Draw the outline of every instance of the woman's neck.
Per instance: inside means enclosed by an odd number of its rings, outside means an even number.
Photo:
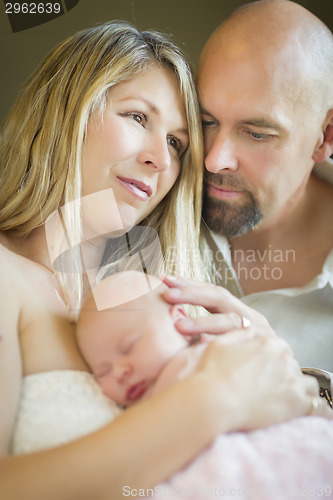
[[[47,245],[44,227],[38,227],[28,235],[22,236],[18,236],[11,232],[2,232],[0,235],[0,243],[2,244],[11,251],[27,259],[37,263],[51,270],[52,270],[52,264]]]

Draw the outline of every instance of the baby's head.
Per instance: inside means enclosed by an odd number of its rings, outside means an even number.
[[[175,329],[175,322],[185,313],[177,306],[170,306],[162,299],[161,294],[167,287],[161,281],[154,277],[135,271],[127,271],[112,276],[102,281],[84,303],[77,325],[77,335],[79,346],[83,356],[101,387],[104,393],[119,404],[128,406],[144,396],[148,395],[165,364],[176,354],[188,345],[187,340]]]

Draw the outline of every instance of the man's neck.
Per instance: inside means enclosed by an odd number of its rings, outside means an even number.
[[[242,236],[232,239],[230,243],[233,263],[238,278],[245,294],[272,289],[293,287],[305,285],[319,273],[327,256],[333,245],[333,230],[332,226],[333,206],[333,187],[324,181],[312,176],[311,177],[302,196],[300,196],[296,205],[288,207],[274,218],[267,219],[255,229]]]

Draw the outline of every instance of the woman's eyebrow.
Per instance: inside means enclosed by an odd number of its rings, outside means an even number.
[[[129,100],[138,100],[142,101],[149,107],[152,112],[156,114],[160,114],[160,110],[157,108],[155,104],[148,99],[145,98],[141,96],[137,96],[133,95],[134,96],[128,96],[120,100],[120,102],[123,102]]]
[[[135,96],[129,96],[124,98],[119,101],[122,102],[129,100],[139,100],[145,103],[155,115],[160,115],[160,111],[158,107],[148,99],[145,98],[141,96],[137,96],[133,95]],[[177,132],[182,133],[188,136],[189,135],[188,130],[187,128],[181,128],[176,130]]]

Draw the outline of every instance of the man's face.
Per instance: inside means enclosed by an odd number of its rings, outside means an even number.
[[[255,54],[247,57],[237,54],[237,47],[229,53],[218,49],[207,54],[200,66],[198,81],[203,117],[205,148],[205,181],[204,218],[212,230],[230,237],[241,235],[260,223],[264,228],[283,220],[297,204],[302,196],[314,163],[311,157],[320,138],[319,118],[307,113],[305,93],[309,92],[302,87],[297,70],[286,72],[292,64],[289,54],[277,57],[275,61],[263,59]]]

